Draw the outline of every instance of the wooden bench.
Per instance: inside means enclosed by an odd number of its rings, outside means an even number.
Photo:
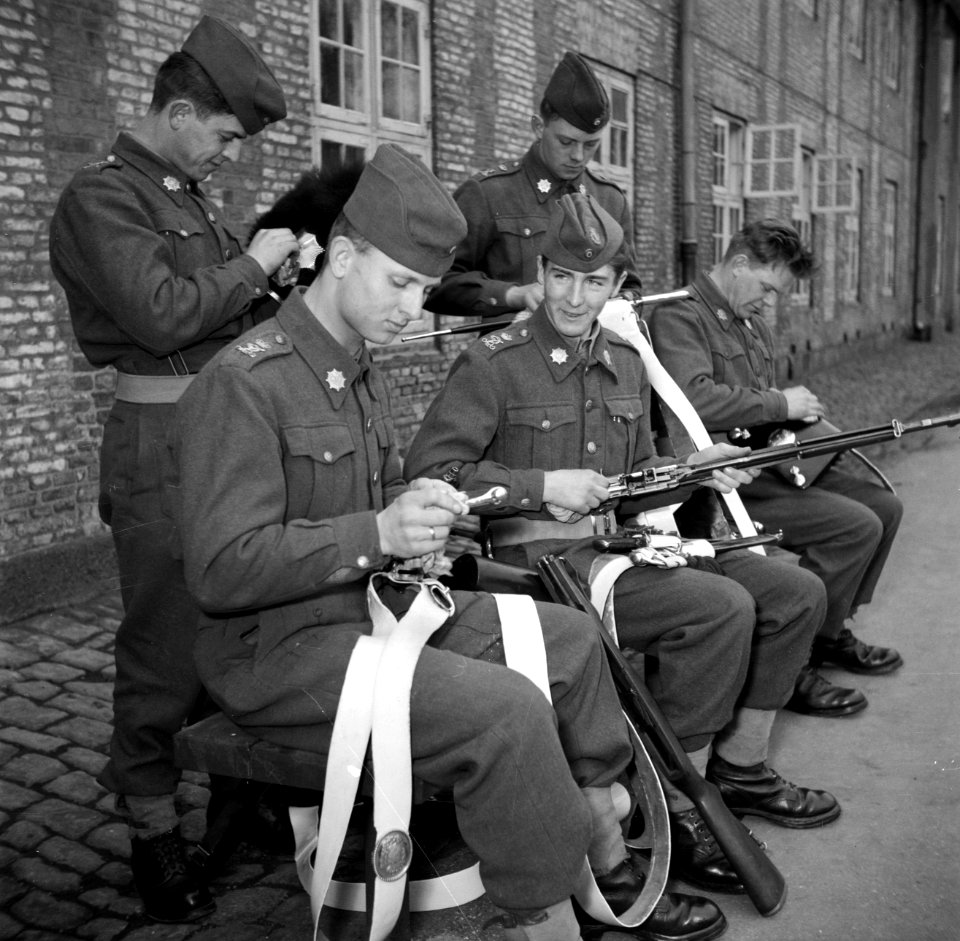
[[[221,868],[243,838],[245,825],[268,787],[283,786],[293,805],[314,806],[321,800],[327,755],[278,745],[258,738],[218,712],[180,731],[174,738],[176,764],[181,768],[235,780],[236,785],[208,823],[208,830],[192,860],[198,868],[211,874]],[[411,829],[416,828],[414,845],[417,849],[411,872],[421,867],[445,877],[445,905],[462,904],[478,897],[475,880],[465,875],[476,860],[458,838],[451,805],[415,780]],[[355,882],[342,882],[326,897],[329,906],[354,911],[367,911],[369,920],[375,875],[371,862],[376,841],[369,789],[362,787],[363,799],[355,816],[363,833],[363,875]],[[390,937],[393,941],[408,941],[410,934],[409,912],[441,907],[429,901],[435,878],[409,882],[403,910]],[[418,866],[418,856],[427,858],[428,866]],[[446,853],[440,865],[433,852]]]

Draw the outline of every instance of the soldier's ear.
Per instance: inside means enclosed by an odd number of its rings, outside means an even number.
[[[339,235],[330,241],[326,249],[327,255],[326,264],[335,278],[341,278],[345,275],[356,252],[356,247],[351,239],[344,235]]]
[[[531,115],[531,127],[536,140],[540,140],[544,129],[544,122],[541,116],[537,114]]]
[[[187,119],[195,114],[195,107],[192,102],[186,99],[175,99],[167,105],[167,114],[170,127],[174,130],[178,130],[183,126]]]
[[[537,255],[537,277],[538,283],[542,286],[545,282],[544,260],[542,255]]]
[[[746,254],[742,253],[737,253],[729,260],[729,266],[733,275],[738,276],[743,273],[743,270],[749,267],[750,260]]]

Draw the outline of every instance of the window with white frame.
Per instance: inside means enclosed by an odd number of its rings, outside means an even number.
[[[745,193],[747,197],[769,198],[773,197],[796,196],[799,186],[801,153],[799,124],[772,124],[768,125],[751,125],[747,126],[746,151],[747,163]]]
[[[883,24],[881,62],[884,83],[890,88],[895,90],[899,88],[901,63],[901,47],[903,39],[901,35],[901,23],[902,19],[901,0],[888,0],[883,10]]]
[[[896,256],[898,184],[894,181],[884,180],[881,192],[881,276],[880,291],[883,296],[894,296],[896,292]]]
[[[621,186],[628,193],[628,200],[632,200],[634,173],[634,106],[635,96],[633,80],[630,76],[599,63],[591,62],[592,69],[606,91],[610,102],[610,119],[603,131],[600,145],[592,161],[606,177]]]
[[[813,170],[814,179],[813,196],[813,211],[819,213],[850,213],[856,210],[858,203],[856,159],[851,156],[840,154],[827,154],[814,157]]]
[[[865,41],[865,0],[846,0],[845,9],[846,14],[845,21],[845,38],[848,51],[857,58],[864,59]]]
[[[719,263],[731,238],[743,226],[744,212],[744,187],[743,180],[745,127],[744,123],[715,111],[713,118],[712,152],[713,264]]]
[[[807,148],[801,148],[801,168],[799,192],[793,203],[791,217],[792,223],[797,230],[804,246],[811,247],[813,243],[813,232],[812,193],[814,156],[813,151]],[[791,292],[791,300],[796,303],[813,306],[812,278],[795,279]]]
[[[861,287],[861,214],[859,209],[838,216],[839,229],[837,241],[839,250],[838,281],[840,295],[842,300],[849,303],[855,303],[860,299]],[[858,190],[862,190],[863,171],[857,171],[855,185]],[[858,198],[857,205],[863,204]]]
[[[430,97],[429,0],[312,0],[311,6],[314,41],[311,56],[314,96],[312,118],[314,162],[323,166],[356,156],[370,156],[381,142],[396,142],[430,163]]]

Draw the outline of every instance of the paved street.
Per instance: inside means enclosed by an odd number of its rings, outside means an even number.
[[[864,639],[898,646],[907,665],[894,676],[855,680],[872,702],[862,715],[837,721],[785,715],[777,722],[772,764],[789,778],[834,790],[845,807],[840,821],[821,831],[789,831],[750,821],[786,875],[790,893],[785,909],[771,920],[760,919],[743,897],[718,898],[731,923],[726,937],[740,941],[869,941],[948,941],[956,938],[960,916],[960,820],[960,643],[957,630],[960,590],[955,552],[960,523],[960,447],[955,430],[939,430],[883,463],[908,508],[878,599],[857,621]],[[309,907],[290,864],[243,846],[215,887],[217,913],[199,926],[160,926],[145,922],[129,880],[126,835],[112,813],[112,801],[92,780],[101,765],[109,734],[113,634],[119,619],[119,598],[109,593],[94,602],[42,615],[0,629],[0,939],[97,939],[196,941],[309,938]],[[413,916],[417,941],[498,940],[500,932],[480,930],[491,909],[481,901],[460,911]],[[188,837],[199,838],[203,830],[204,778],[195,774],[182,789]],[[322,925],[333,941],[361,939],[360,917],[325,914]]]

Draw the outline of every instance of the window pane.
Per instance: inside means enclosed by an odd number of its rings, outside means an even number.
[[[402,35],[402,58],[404,62],[413,65],[418,65],[420,61],[419,36],[419,17],[415,11],[408,9],[404,9],[402,15],[403,22]]]
[[[321,103],[337,106],[342,106],[342,100],[340,80],[340,51],[335,47],[321,45],[320,57]]]
[[[381,51],[383,56],[394,60],[399,59],[398,24],[398,11],[396,5],[385,2],[381,6]]]
[[[400,83],[399,68],[395,63],[384,62],[382,66],[382,112],[385,117],[396,119],[400,119]]]
[[[362,4],[348,0],[344,5],[343,41],[345,45],[360,49],[363,45],[362,10]]]
[[[340,0],[321,0],[319,10],[320,36],[328,39],[339,40],[339,10]]]
[[[356,111],[366,111],[364,91],[364,57],[361,53],[347,52],[344,58],[344,76],[345,94],[344,107]]]
[[[402,119],[412,123],[420,123],[420,72],[415,69],[403,69],[401,73],[403,82],[402,107]]]
[[[611,119],[620,124],[628,124],[627,106],[628,97],[622,89],[613,88],[611,98]]]

